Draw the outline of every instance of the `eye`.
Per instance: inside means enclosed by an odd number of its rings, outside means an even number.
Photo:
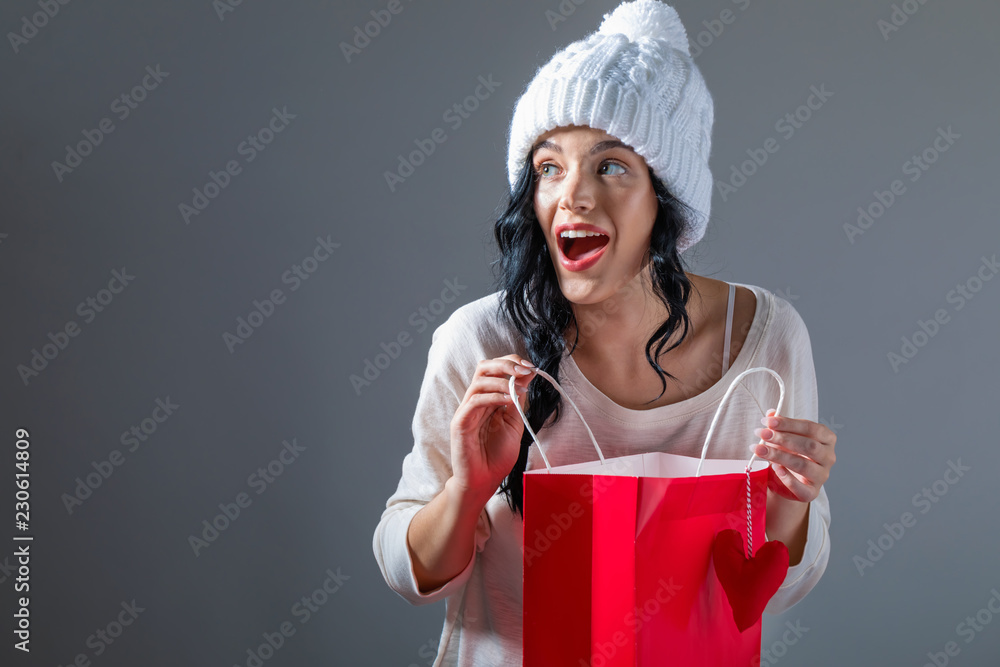
[[[535,169],[536,173],[539,177],[539,178],[543,178],[549,174],[544,171],[547,167],[554,167],[555,165],[545,162],[547,163],[542,163]]]
[[[609,160],[601,164],[599,171],[604,175],[610,175],[615,176],[622,175],[628,171],[626,167],[618,162]],[[555,164],[548,162],[543,162],[535,168],[536,175],[543,179],[548,176],[552,175],[552,171],[546,171],[546,168],[556,168]],[[621,171],[609,173],[603,170],[607,167],[613,169],[618,169]]]
[[[625,167],[619,163],[611,161],[607,161],[601,165],[601,168],[607,167],[611,167],[621,169],[622,171],[617,173],[607,174],[610,175],[621,175],[627,171]]]

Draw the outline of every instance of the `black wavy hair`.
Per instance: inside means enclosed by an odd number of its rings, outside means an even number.
[[[530,361],[559,381],[559,365],[566,347],[565,335],[571,323],[577,333],[570,352],[575,348],[579,339],[579,327],[569,301],[562,294],[544,235],[534,211],[534,195],[538,174],[533,167],[533,149],[525,159],[514,187],[493,229],[500,256],[491,265],[500,268],[493,287],[501,292],[500,315],[521,334]],[[679,345],[688,334],[690,323],[686,308],[693,286],[685,274],[677,248],[686,224],[685,215],[698,215],[670,193],[664,183],[647,167],[658,202],[658,209],[647,254],[649,273],[654,292],[670,314],[645,344],[646,360],[659,376],[663,387],[659,396],[666,390],[665,377],[676,379],[656,362],[673,332],[683,326],[682,336],[667,351]],[[525,415],[536,434],[551,415],[553,424],[560,418],[561,396],[549,382],[537,375],[529,383]],[[533,444],[531,433],[523,429],[519,458],[498,491],[504,494],[511,509],[523,517],[523,473],[526,467],[529,447]],[[650,354],[655,344],[656,355]]]

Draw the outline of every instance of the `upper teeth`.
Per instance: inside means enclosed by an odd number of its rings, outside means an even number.
[[[571,238],[584,237],[589,236],[606,235],[598,232],[579,230],[568,230],[560,233],[560,237]]]

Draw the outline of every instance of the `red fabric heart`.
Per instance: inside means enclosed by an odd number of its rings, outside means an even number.
[[[732,529],[724,529],[717,534],[713,544],[713,555],[716,573],[731,605],[737,626],[741,632],[753,625],[760,619],[768,602],[784,581],[789,565],[789,556],[787,546],[776,539],[763,544],[751,558],[746,558],[742,533]]]

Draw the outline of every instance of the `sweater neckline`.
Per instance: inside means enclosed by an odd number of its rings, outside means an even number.
[[[719,402],[737,375],[751,367],[752,360],[756,355],[765,325],[770,320],[773,304],[767,291],[757,286],[735,282],[729,283],[750,289],[756,297],[756,308],[747,336],[737,356],[725,374],[713,385],[699,394],[675,403],[648,409],[631,409],[617,404],[589,381],[579,368],[571,354],[564,353],[562,367],[565,371],[563,381],[573,386],[581,396],[606,418],[623,423],[647,423],[674,420]]]

